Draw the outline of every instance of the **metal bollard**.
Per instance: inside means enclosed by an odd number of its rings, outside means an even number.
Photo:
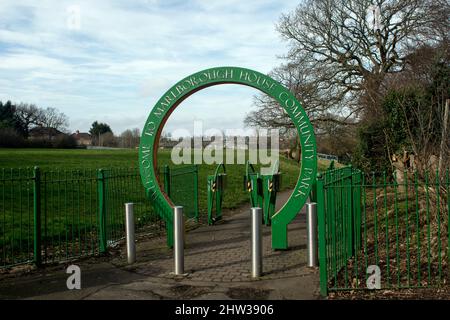
[[[135,233],[134,212],[133,207],[133,203],[126,203],[125,205],[126,221],[126,235],[127,249],[127,253],[128,263],[131,264],[135,262],[136,260]]]
[[[317,267],[318,265],[317,239],[317,214],[316,205],[318,204],[314,203],[307,203],[307,250],[308,254],[307,265],[309,267]]]
[[[184,225],[183,206],[175,206],[174,209],[174,251],[175,275],[184,275]]]
[[[251,243],[252,249],[252,277],[255,278],[260,277],[262,273],[262,229],[262,209],[257,207],[255,208],[251,208],[252,232],[252,245]]]

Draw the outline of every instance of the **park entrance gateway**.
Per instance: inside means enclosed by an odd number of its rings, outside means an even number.
[[[249,86],[259,90],[276,100],[290,117],[297,129],[301,146],[301,170],[295,187],[290,197],[283,207],[272,217],[272,249],[287,249],[288,245],[287,232],[287,226],[301,210],[308,197],[316,177],[317,165],[316,144],[314,130],[303,108],[292,93],[277,81],[259,72],[239,67],[217,67],[198,72],[187,77],[178,82],[161,97],[149,114],[142,133],[139,154],[140,172],[143,185],[150,200],[159,214],[166,221],[167,237],[167,242],[170,247],[173,243],[173,203],[165,193],[160,189],[156,174],[158,143],[163,126],[174,109],[183,101],[195,92],[211,86],[223,84],[239,84]]]

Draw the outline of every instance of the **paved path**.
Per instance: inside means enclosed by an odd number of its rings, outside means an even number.
[[[294,222],[289,225],[289,250],[275,251],[271,249],[270,227],[264,227],[263,232],[263,277],[254,281],[250,276],[250,221],[249,206],[244,206],[238,210],[224,213],[225,219],[214,226],[201,226],[187,233],[186,238],[185,263],[186,277],[173,276],[173,253],[165,246],[165,238],[140,239],[137,244],[137,264],[127,265],[123,246],[113,252],[112,257],[93,258],[78,262],[82,272],[82,289],[69,291],[66,287],[65,265],[50,267],[33,272],[29,275],[0,279],[0,298],[63,299],[313,299],[318,298],[318,270],[306,268],[306,237],[305,214],[300,214]],[[279,193],[278,204],[284,204],[289,196],[289,192]]]

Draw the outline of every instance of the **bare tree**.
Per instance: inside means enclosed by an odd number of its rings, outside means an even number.
[[[289,63],[281,66],[273,70],[270,74],[273,78],[280,82],[294,93],[304,108],[313,124],[320,126],[321,123],[330,122],[343,125],[354,124],[352,113],[349,108],[345,107],[341,108],[333,102],[333,97],[324,94],[320,92],[320,88],[316,84],[314,77],[314,70],[310,68],[306,65],[305,61],[300,61],[299,64]],[[263,94],[254,97],[254,102],[257,107],[257,110],[250,112],[246,118],[245,123],[250,126],[269,127],[275,127],[286,131],[295,128],[291,120],[279,105],[277,101]]]
[[[63,113],[54,108],[48,108],[43,111],[43,114],[42,119],[40,125],[46,127],[51,128],[62,131],[66,129],[68,126],[68,117]]]
[[[16,108],[16,114],[23,126],[24,133],[26,138],[29,136],[29,131],[32,126],[36,126],[42,123],[44,115],[43,109],[39,108],[33,104],[20,103]]]
[[[135,148],[139,146],[140,142],[141,132],[139,128],[134,128],[133,130],[132,128],[133,142],[133,147]]]
[[[331,121],[354,124],[355,120],[347,121],[353,117],[360,118],[365,115],[376,118],[380,116],[380,101],[383,90],[383,81],[388,74],[401,72],[405,68],[408,49],[423,43],[441,41],[448,36],[449,3],[444,0],[378,0],[374,3],[369,0],[305,0],[293,12],[282,16],[277,28],[290,47],[288,54],[284,57],[288,63],[274,70],[272,75],[292,90],[300,100],[313,121]],[[267,98],[257,96],[256,101],[258,111],[248,115],[247,124],[257,124],[257,118],[261,117],[273,120],[266,123],[276,125],[290,122],[280,109],[273,108],[274,102]],[[380,9],[379,21],[374,22],[370,9],[374,5]]]
[[[350,108],[346,107],[344,99],[337,103],[335,99],[322,91],[316,83],[314,76],[314,69],[309,66],[308,61],[302,60],[298,64],[292,63],[282,65],[271,72],[270,76],[278,81],[288,88],[293,92],[304,108],[316,130],[316,135],[325,135],[329,136],[335,134],[336,129],[342,133],[348,125],[353,126],[356,122],[354,114]],[[276,128],[280,129],[280,133],[286,137],[290,137],[295,136],[295,151],[296,159],[300,162],[300,142],[296,133],[295,127],[291,119],[279,105],[277,101],[264,94],[261,94],[254,97],[254,103],[258,109],[248,113],[244,121],[247,126],[270,128]],[[352,128],[346,131],[354,131]]]
[[[298,7],[293,14],[283,15],[277,29],[289,41],[291,48],[287,57],[292,61],[309,58],[316,73],[317,85],[339,101],[344,98],[350,96],[350,101],[360,102],[352,96],[362,91],[366,93],[371,105],[376,108],[379,100],[380,87],[387,74],[402,71],[406,65],[405,60],[409,47],[428,42],[437,41],[448,35],[448,20],[449,5],[447,1],[437,0],[379,0],[374,3],[381,10],[378,23],[370,19],[370,9],[374,4],[369,0],[308,0]],[[436,26],[443,27],[447,24],[447,33],[442,34]]]
[[[113,133],[111,132],[107,132],[100,135],[100,137],[99,146],[112,147],[116,147],[117,145],[117,140]]]
[[[133,138],[133,134],[131,130],[129,129],[128,129],[121,133],[120,138],[120,146],[124,148],[131,148],[132,146]]]
[[[140,130],[137,128],[131,129],[133,130],[128,129],[121,133],[120,137],[117,138],[117,139],[119,143],[120,147],[127,148],[134,148],[138,146],[139,145],[140,137]]]

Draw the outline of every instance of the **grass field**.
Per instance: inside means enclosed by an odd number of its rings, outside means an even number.
[[[32,167],[37,166],[41,169],[42,234],[45,261],[59,261],[73,257],[92,254],[98,250],[99,203],[97,169],[107,169],[106,180],[106,229],[108,241],[114,241],[123,237],[124,224],[123,207],[124,202],[134,202],[137,227],[152,230],[163,230],[160,220],[146,199],[139,175],[137,150],[66,150],[44,149],[0,149],[0,267],[22,263],[32,259],[33,245],[33,177]],[[248,194],[243,188],[243,177],[245,173],[245,165],[227,165],[227,187],[224,194],[223,208],[234,208],[250,200]],[[206,177],[214,172],[216,165],[199,165],[198,181],[200,218],[205,217],[207,210]],[[280,169],[282,173],[282,189],[288,189],[294,186],[299,173],[299,165],[294,161],[280,158]],[[158,167],[161,172],[165,164],[173,168],[180,167],[172,164],[169,150],[161,150],[158,154]],[[189,181],[181,179],[177,183],[185,185],[189,194]],[[319,170],[323,170],[329,164],[325,161],[319,163]]]
[[[0,168],[20,168],[38,166],[42,169],[52,169],[56,168],[63,169],[82,169],[84,168],[97,169],[105,167],[138,167],[138,155],[137,150],[127,149],[107,150],[63,149],[8,149],[0,148]]]
[[[101,168],[136,168],[138,171],[138,151],[131,149],[103,150],[69,150],[47,149],[0,149],[0,168],[22,168],[38,166],[44,171],[60,169],[61,170],[97,169]],[[240,164],[226,165],[228,185],[224,197],[224,208],[234,208],[239,205],[248,200],[248,195],[243,189],[243,177],[245,173],[245,165]],[[280,171],[283,173],[282,178],[282,190],[291,188],[295,185],[299,172],[299,165],[294,161],[280,157]],[[199,206],[201,214],[206,212],[206,176],[213,173],[217,165],[208,165],[204,164],[199,166]],[[178,167],[171,162],[169,150],[160,150],[158,153],[158,165],[161,171],[163,166]],[[323,170],[329,165],[329,161],[319,160],[319,171]],[[260,168],[257,164],[255,168]]]

